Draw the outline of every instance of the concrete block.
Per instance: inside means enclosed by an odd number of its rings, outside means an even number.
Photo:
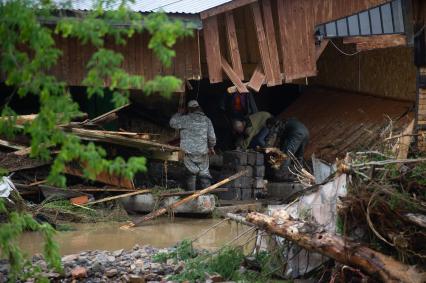
[[[241,198],[241,189],[239,188],[228,188],[228,191],[226,192],[222,192],[217,194],[217,195],[219,199],[228,200],[240,200]]]
[[[253,176],[256,177],[264,177],[265,175],[265,166],[254,166],[253,169]]]
[[[241,188],[244,189],[251,189],[252,187],[253,182],[253,178],[252,177],[248,177],[244,176],[239,178],[241,181]]]
[[[263,153],[256,152],[256,160],[255,165],[258,166],[264,165],[264,162],[265,158]]]
[[[247,164],[252,166],[256,165],[256,161],[257,153],[254,151],[249,151],[251,152],[247,152]]]
[[[223,157],[223,162],[224,166],[231,167],[231,168],[236,166],[243,165],[247,165],[247,152],[234,150],[235,151],[230,151],[224,152]]]
[[[268,183],[266,186],[269,198],[270,197],[284,199],[288,198],[291,195],[303,189],[304,187],[303,185],[299,183],[287,182],[275,182],[273,183]]]
[[[241,189],[241,200],[248,200],[253,199],[253,190],[251,189]]]
[[[249,171],[248,172],[248,173],[244,175],[247,177],[252,177],[253,175],[253,167],[251,166],[237,166],[236,171],[239,172],[245,170]]]

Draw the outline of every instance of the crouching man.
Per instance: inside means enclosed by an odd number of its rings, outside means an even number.
[[[193,191],[196,189],[197,177],[199,177],[200,185],[205,188],[211,185],[211,176],[209,170],[209,154],[214,154],[214,147],[216,143],[216,139],[214,129],[211,120],[204,114],[196,100],[192,100],[188,102],[188,114],[177,113],[170,119],[170,125],[172,128],[180,130],[180,146],[185,155],[184,158],[184,164],[188,172],[187,185],[187,190]]]

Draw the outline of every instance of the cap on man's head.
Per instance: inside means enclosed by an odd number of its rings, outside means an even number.
[[[195,100],[190,100],[188,103],[188,108],[194,108],[199,107],[199,103]]]

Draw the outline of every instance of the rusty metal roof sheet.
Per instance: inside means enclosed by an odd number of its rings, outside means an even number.
[[[384,137],[380,137],[380,134],[384,128],[390,124],[388,117],[396,119],[407,113],[413,103],[409,102],[405,102],[341,91],[333,91],[321,89],[309,89],[304,93],[279,116],[284,117],[296,117],[306,125],[310,132],[310,140],[305,153],[305,158],[309,158],[314,152],[317,157],[331,162],[335,161],[336,157],[344,157],[346,152],[358,150],[367,150],[377,143],[382,141]],[[398,132],[398,128],[403,127],[408,124],[412,115],[406,115],[397,122],[394,120],[394,134]]]
[[[164,0],[145,0],[143,1],[137,1],[128,4],[130,9],[136,12],[154,12],[163,11],[167,13],[176,13],[193,14],[197,14],[201,12],[232,1],[233,0]],[[54,1],[59,4],[66,3],[72,7],[69,8],[76,10],[89,10],[93,8],[93,0],[77,0],[73,1],[59,0]]]

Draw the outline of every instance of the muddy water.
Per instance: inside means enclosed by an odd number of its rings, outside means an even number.
[[[222,220],[216,219],[204,219],[176,218],[172,221],[167,218],[162,218],[147,225],[135,228],[131,230],[123,230],[118,228],[124,223],[107,223],[75,224],[71,225],[77,230],[66,232],[58,232],[56,239],[60,247],[60,251],[62,255],[75,253],[85,250],[109,250],[128,249],[132,247],[136,244],[143,245],[150,245],[160,248],[169,247],[184,239],[192,239],[207,229]],[[224,222],[215,229],[210,231],[195,242],[195,247],[201,248],[212,249],[219,247],[233,239],[249,228],[233,222]],[[24,234],[20,242],[20,247],[30,255],[41,252],[42,248],[42,238],[40,234],[32,232]],[[244,243],[254,235],[251,231],[240,239],[240,243]]]

